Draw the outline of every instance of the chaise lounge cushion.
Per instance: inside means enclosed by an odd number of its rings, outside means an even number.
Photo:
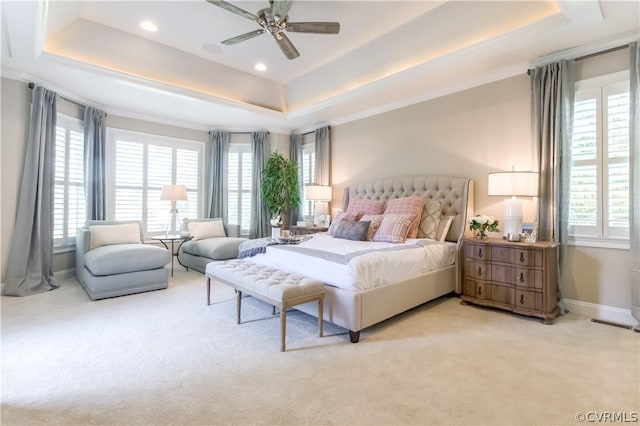
[[[164,267],[170,260],[170,255],[168,251],[159,247],[137,243],[138,244],[122,244],[102,246],[89,251],[84,256],[85,267],[95,276],[100,276],[120,274],[124,273],[151,270]]]
[[[183,252],[191,255],[205,257],[214,260],[225,260],[235,258],[237,257],[240,244],[246,240],[245,238],[229,237],[219,237],[217,238],[209,238],[196,241],[189,241],[184,243],[181,248]]]

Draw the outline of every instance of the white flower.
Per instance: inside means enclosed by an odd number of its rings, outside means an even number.
[[[281,218],[278,214],[278,216],[273,217],[270,221],[271,226],[276,227],[280,226],[281,224]]]

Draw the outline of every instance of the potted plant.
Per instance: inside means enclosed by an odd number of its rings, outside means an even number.
[[[298,183],[298,166],[296,162],[287,159],[277,152],[271,154],[266,164],[262,174],[261,188],[262,196],[268,212],[271,216],[272,236],[275,237],[279,236],[286,214],[290,208],[297,206],[301,202]]]

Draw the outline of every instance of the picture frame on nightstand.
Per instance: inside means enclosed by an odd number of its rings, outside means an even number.
[[[537,228],[535,223],[523,223],[521,229],[521,236],[523,241],[529,243],[535,243],[537,239]]]
[[[330,225],[331,220],[331,216],[329,215],[319,215],[318,218],[318,225],[320,226],[329,227]]]

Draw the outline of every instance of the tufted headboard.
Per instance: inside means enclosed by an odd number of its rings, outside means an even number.
[[[358,184],[345,188],[342,208],[345,212],[350,199],[360,198],[378,200],[385,200],[423,194],[427,199],[444,200],[442,215],[447,216],[456,216],[446,237],[446,241],[459,242],[464,235],[468,228],[467,223],[474,213],[473,181],[468,178],[462,178],[442,176],[418,175],[378,179]]]

